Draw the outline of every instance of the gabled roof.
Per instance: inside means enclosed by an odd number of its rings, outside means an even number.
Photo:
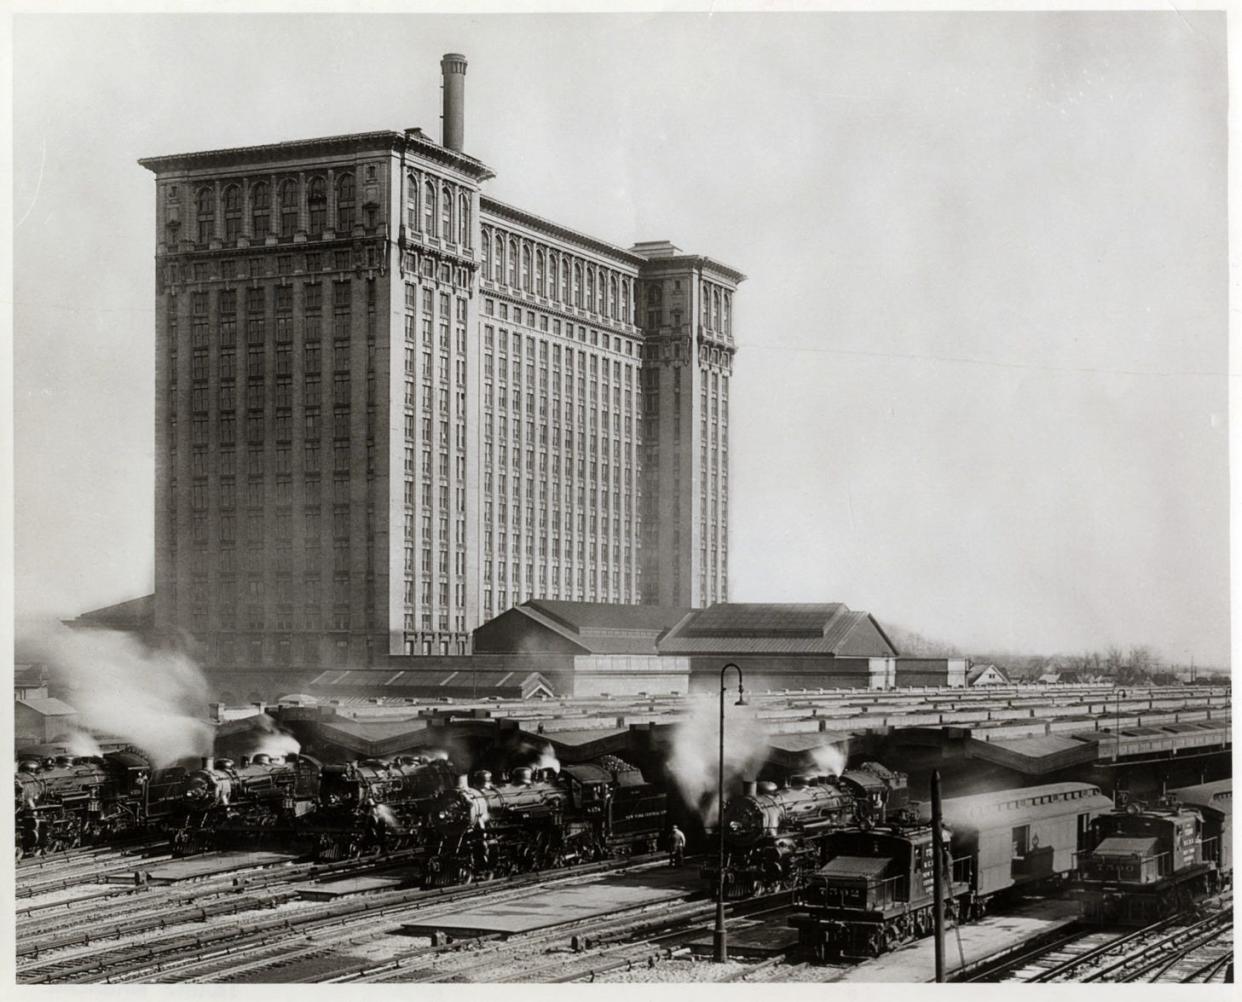
[[[982,676],[990,670],[999,675],[1007,682],[1009,681],[1007,673],[997,665],[988,663],[989,664],[981,664],[972,666],[966,674],[966,685],[972,685]]]
[[[75,619],[66,621],[67,625],[75,627],[98,627],[121,630],[138,630],[151,628],[154,624],[155,595],[151,594],[83,613]]]
[[[32,697],[24,699],[17,699],[16,703],[27,707],[44,716],[72,716],[78,714],[75,709],[58,699],[49,697]]]
[[[585,654],[635,654],[654,655],[658,653],[657,640],[686,616],[689,610],[682,607],[559,601],[537,599],[528,601],[509,610],[476,631],[476,651],[499,649],[506,644],[520,644],[524,648],[529,647],[522,634],[533,625],[543,628],[561,641],[573,652]]]
[[[808,604],[718,603],[711,607],[691,613],[659,642],[661,654],[724,653],[768,653],[823,654],[847,657],[896,656],[896,648],[869,613],[850,610],[842,603]]]

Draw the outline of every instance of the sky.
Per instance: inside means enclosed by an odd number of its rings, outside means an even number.
[[[736,299],[730,598],[737,601],[841,601],[890,623],[972,650],[1068,653],[1147,644],[1175,663],[1226,664],[1229,653],[1227,90],[1224,14],[1159,13],[532,15],[17,16],[14,38],[14,432],[16,614],[69,616],[152,590],[154,182],[138,157],[416,125],[439,138],[439,57],[450,50],[467,54],[465,149],[497,171],[488,194],[621,246],[659,238],[728,263],[748,275]]]

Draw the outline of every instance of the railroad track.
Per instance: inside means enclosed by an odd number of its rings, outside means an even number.
[[[22,983],[81,983],[162,979],[175,972],[177,981],[226,979],[230,968],[243,964],[253,970],[254,952],[279,958],[288,951],[292,937],[337,925],[347,925],[353,935],[360,920],[389,922],[391,915],[424,906],[454,903],[484,894],[491,896],[519,893],[533,884],[545,884],[587,877],[599,872],[650,866],[655,857],[641,857],[625,861],[611,861],[514,878],[502,885],[492,883],[426,890],[421,889],[384,892],[327,903],[296,902],[296,908],[271,918],[243,925],[221,923],[191,934],[174,928],[150,935],[144,942],[120,944],[100,949],[98,943],[81,944],[81,949],[50,958],[28,957],[17,973]],[[217,911],[191,907],[172,917],[181,922],[203,922],[236,914],[224,902]]]
[[[1050,967],[1043,966],[1039,973],[1020,980],[1035,983],[1072,982],[1135,982],[1170,966],[1183,956],[1219,938],[1224,931],[1232,929],[1232,912],[1228,910],[1187,922],[1183,916],[1166,919],[1128,934],[1117,935],[1097,945],[1087,936],[1074,944],[1073,956]]]

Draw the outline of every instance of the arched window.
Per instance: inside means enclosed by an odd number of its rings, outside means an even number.
[[[307,200],[309,219],[309,233],[316,235],[321,234],[325,228],[327,223],[326,214],[327,205],[326,192],[326,184],[323,177],[317,176],[311,179],[308,186],[308,195]]]
[[[723,297],[723,314],[722,318],[723,324],[723,331],[727,334],[731,333],[731,296],[727,291]]]
[[[435,235],[436,209],[436,190],[434,184],[428,180],[424,188],[424,228],[427,235]]]
[[[415,174],[409,172],[406,179],[406,209],[407,213],[406,220],[407,228],[412,231],[417,231],[419,221],[418,204],[419,183]]]
[[[629,301],[629,282],[626,280],[622,280],[620,290],[621,302],[620,306],[621,310],[621,320],[626,323],[631,323]]]
[[[452,216],[454,199],[450,189],[446,184],[441,191],[441,205],[442,215],[440,232],[445,241],[452,241],[455,233],[452,222]]]
[[[298,184],[294,179],[287,179],[282,184],[280,190],[281,214],[281,237],[292,237],[298,226],[299,205]]]
[[[566,258],[562,257],[560,266],[561,276],[561,300],[565,305],[569,305],[571,301],[570,271],[568,262]]]
[[[252,230],[255,241],[262,241],[270,231],[271,196],[267,183],[259,181],[251,189]]]
[[[224,192],[225,240],[231,243],[236,243],[241,234],[242,206],[241,188],[236,185],[229,185]]]
[[[203,187],[198,190],[196,200],[198,231],[198,242],[204,244],[214,238],[215,232],[215,193],[211,187]]]
[[[713,292],[712,303],[713,303],[712,320],[713,329],[720,330],[721,298],[719,290]]]
[[[518,250],[516,241],[511,238],[509,242],[508,252],[509,258],[509,286],[513,288],[518,288]]]
[[[536,252],[535,259],[535,290],[537,294],[541,296],[545,295],[545,258],[544,251],[541,249]]]
[[[586,271],[586,307],[590,312],[595,312],[595,273],[593,268],[588,267]]]
[[[482,276],[485,278],[491,276],[491,241],[489,231],[485,229],[481,233],[482,238],[481,251]]]
[[[337,207],[337,224],[336,228],[338,232],[349,233],[353,228],[355,216],[355,180],[352,172],[347,172],[340,175],[336,184]]]
[[[523,245],[521,252],[521,286],[524,291],[530,291],[531,273],[531,254],[529,246]]]
[[[609,296],[608,307],[609,315],[614,319],[618,319],[618,284],[615,276],[610,279],[609,286]]]
[[[495,238],[494,251],[494,280],[498,283],[503,283],[504,273],[504,246],[502,238],[498,236]]]
[[[459,201],[458,216],[459,244],[464,247],[469,247],[471,243],[471,213],[470,198],[468,194],[462,194]]]

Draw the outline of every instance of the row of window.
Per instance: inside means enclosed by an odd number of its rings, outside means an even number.
[[[348,234],[358,222],[368,229],[374,229],[379,223],[379,203],[373,198],[364,201],[359,197],[354,171],[346,169],[337,172],[331,185],[323,174],[315,174],[307,178],[262,179],[251,182],[219,182],[197,186],[194,195],[195,237],[200,246],[219,238],[232,244],[243,236],[263,241],[270,233],[290,239],[299,229],[315,237],[329,229]],[[166,187],[170,241],[176,238],[180,187],[173,184]],[[365,168],[369,182],[375,180],[375,167],[369,164]]]
[[[472,245],[472,194],[467,188],[414,172],[408,172],[406,176],[406,226],[411,231],[424,236],[437,237],[448,243],[467,248]]]
[[[484,226],[482,232],[482,275],[493,282],[607,318],[633,325],[634,277],[506,231]]]

